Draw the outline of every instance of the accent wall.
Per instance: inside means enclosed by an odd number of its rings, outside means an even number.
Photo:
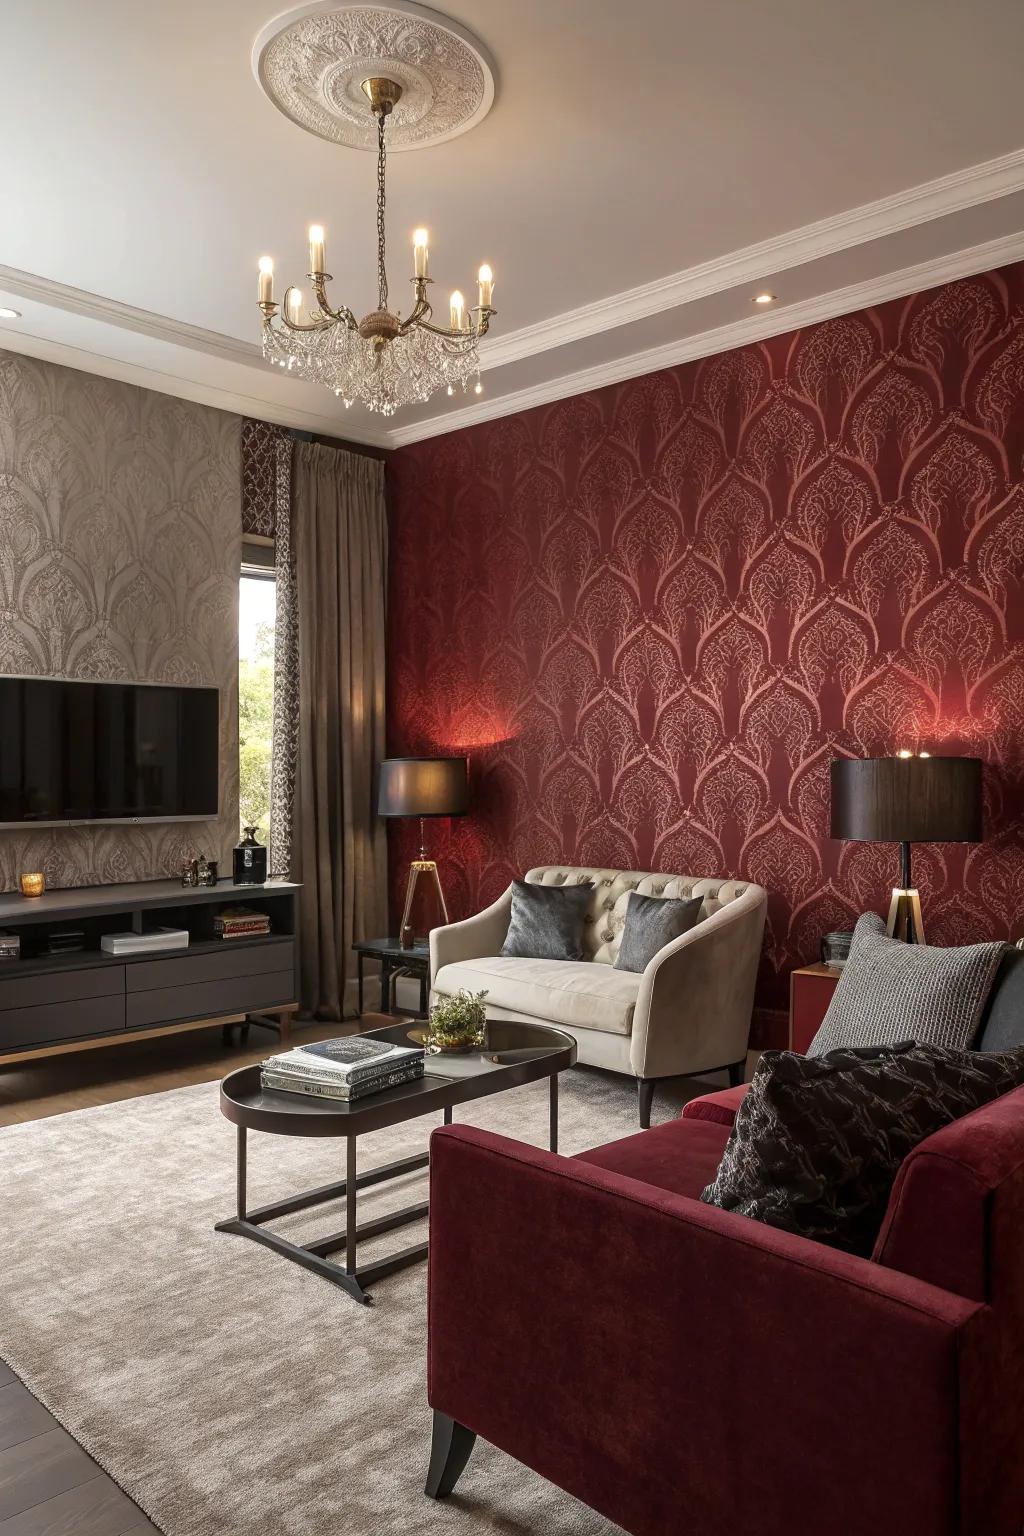
[[[216,823],[109,825],[0,832],[0,890],[16,889],[19,871],[42,869],[51,887],[80,886],[177,875],[183,859],[202,852],[225,861],[238,837],[237,604],[241,552],[240,420],[229,413],[20,355],[0,351],[0,673],[76,679],[215,685],[220,689],[220,815]]]
[[[1017,265],[727,353],[403,448],[392,456],[390,752],[470,752],[473,812],[435,837],[454,916],[481,908],[531,865],[553,861],[749,878],[770,891],[770,915],[758,994],[758,1041],[783,1044],[789,970],[817,958],[823,933],[851,928],[862,909],[885,910],[899,869],[896,848],[829,839],[829,759],[909,750],[979,754],[986,762],[986,842],[918,848],[914,859],[929,940],[945,944],[1024,934],[1024,265]],[[392,844],[396,887],[414,840],[403,834]]]

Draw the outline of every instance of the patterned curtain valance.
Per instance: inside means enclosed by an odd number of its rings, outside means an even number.
[[[280,492],[278,470],[278,445],[290,437],[281,427],[264,422],[243,418],[241,444],[242,474],[242,534],[274,538],[277,534],[280,508]]]

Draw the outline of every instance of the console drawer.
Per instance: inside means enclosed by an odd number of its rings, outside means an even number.
[[[294,971],[290,968],[279,971],[160,988],[152,991],[129,992],[126,999],[126,1020],[128,1028],[175,1021],[249,1012],[293,1002],[295,998]]]
[[[125,968],[127,992],[133,993],[233,978],[243,978],[291,969],[294,964],[294,941],[290,936],[257,943],[244,940],[224,940],[222,950],[193,955],[185,953],[128,964]]]
[[[77,1037],[111,1034],[123,1030],[125,1025],[125,998],[123,992],[116,995],[73,1000],[58,1004],[0,1010],[0,1055],[9,1049],[45,1044]]]
[[[125,987],[125,966],[112,963],[76,969],[73,965],[47,973],[20,977],[0,968],[0,1013],[6,1010],[65,1003],[74,1000],[123,994]],[[0,964],[15,970],[20,961],[7,961]]]

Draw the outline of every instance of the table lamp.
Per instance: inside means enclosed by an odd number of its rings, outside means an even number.
[[[835,838],[899,843],[901,848],[901,886],[893,890],[887,926],[889,933],[908,942],[924,942],[920,897],[912,885],[911,846],[915,842],[977,842],[982,840],[982,760],[971,757],[943,757],[905,751],[894,757],[866,759],[838,759],[831,762],[831,836]]]
[[[468,810],[468,759],[463,757],[405,758],[385,759],[380,766],[378,813],[381,817],[418,818],[420,822],[420,847],[418,857],[411,861],[400,933],[403,938],[409,925],[416,886],[421,874],[433,880],[443,919],[447,925],[449,918],[436,862],[426,856],[423,822],[426,818],[461,816]]]

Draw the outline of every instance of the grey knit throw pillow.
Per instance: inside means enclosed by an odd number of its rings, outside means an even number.
[[[849,957],[823,1021],[806,1054],[811,1058],[839,1048],[874,1046],[909,1041],[963,1049],[971,1044],[1006,945],[996,941],[951,949],[904,942],[890,937],[880,916],[871,912],[858,918]]]

